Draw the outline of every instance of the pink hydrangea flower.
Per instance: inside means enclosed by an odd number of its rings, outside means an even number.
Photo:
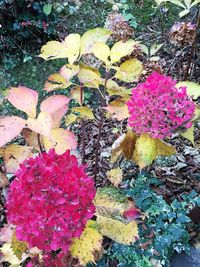
[[[130,115],[128,122],[129,126],[138,134],[146,133],[150,134],[154,138],[160,138],[160,139],[171,136],[173,132],[181,127],[190,128],[192,124],[190,120],[194,117],[195,105],[189,97],[186,92],[186,87],[180,87],[179,89],[175,87],[176,81],[169,77],[160,74],[156,72],[154,72],[147,78],[146,82],[140,84],[132,90],[132,95],[130,99],[127,103]]]
[[[78,162],[76,156],[71,156],[69,150],[62,155],[57,155],[53,149],[47,153],[43,153],[35,158],[31,158],[23,162],[16,173],[16,178],[11,184],[7,199],[7,215],[8,221],[16,226],[16,235],[19,240],[27,241],[30,247],[37,247],[42,250],[48,252],[55,250],[60,249],[64,252],[68,251],[71,242],[74,237],[79,237],[84,229],[86,222],[94,215],[95,209],[93,202],[95,195],[95,189],[93,180],[84,172],[84,166],[78,166]]]

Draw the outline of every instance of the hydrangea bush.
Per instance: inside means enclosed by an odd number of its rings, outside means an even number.
[[[16,235],[19,240],[27,241],[30,247],[36,247],[47,252],[54,250],[61,249],[66,252],[71,244],[72,238],[79,237],[84,229],[86,222],[93,216],[95,209],[93,202],[95,195],[95,189],[93,180],[88,177],[84,170],[84,166],[78,166],[78,162],[75,156],[71,156],[69,150],[62,155],[57,155],[53,149],[47,153],[43,153],[38,157],[29,159],[23,162],[16,173],[16,179],[12,182],[7,199],[7,215],[8,221],[16,225]]]
[[[185,87],[176,88],[176,81],[169,77],[160,74],[155,72],[147,78],[146,82],[140,84],[132,90],[132,95],[130,99],[127,103],[130,115],[128,123],[131,128],[138,134],[142,134],[145,133],[149,134],[154,138],[158,138],[162,139],[166,137],[170,137],[174,131],[180,128],[180,127],[189,128],[192,126],[191,119],[193,118],[195,109],[195,105],[192,101],[187,94]]]

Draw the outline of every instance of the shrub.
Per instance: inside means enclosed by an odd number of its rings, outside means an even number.
[[[23,162],[16,173],[16,179],[12,182],[7,199],[7,209],[8,221],[16,225],[16,235],[19,240],[27,241],[30,247],[38,246],[38,248],[48,252],[49,251],[60,249],[67,252],[73,237],[79,237],[84,229],[87,220],[93,216],[95,209],[92,202],[95,195],[95,190],[93,181],[86,174],[83,166],[79,166],[76,157],[70,155],[69,150],[62,155],[57,155],[53,149],[47,153],[43,153],[38,157],[29,159]]]
[[[195,108],[195,104],[189,98],[186,92],[186,87],[180,87],[178,90],[175,86],[177,82],[170,77],[162,75],[155,72],[147,78],[146,82],[140,84],[132,90],[132,94],[131,98],[127,103],[130,115],[129,121],[129,125],[135,132],[139,134],[146,133],[150,134],[153,138],[161,138],[170,137],[174,131],[181,127],[190,128],[192,124],[190,121],[193,117]]]

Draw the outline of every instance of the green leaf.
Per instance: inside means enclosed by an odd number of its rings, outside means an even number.
[[[46,16],[50,15],[52,11],[52,6],[54,5],[50,4],[45,4],[43,7],[43,11]]]
[[[180,82],[176,84],[177,89],[178,88],[182,87],[186,87],[187,93],[189,95],[195,100],[200,96],[200,84],[199,84],[192,82],[187,81],[185,82]]]
[[[127,60],[121,64],[119,70],[116,72],[115,77],[115,78],[125,82],[137,82],[139,78],[142,73],[143,67],[141,62],[135,58]]]
[[[195,145],[194,142],[194,123],[191,128],[189,128],[185,131],[181,133],[181,136],[189,140],[189,142],[190,140],[192,144]]]

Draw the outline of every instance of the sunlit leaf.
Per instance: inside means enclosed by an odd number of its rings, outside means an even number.
[[[181,136],[189,140],[189,142],[190,140],[192,144],[195,145],[194,140],[194,125],[193,123],[192,127],[187,129],[186,131],[182,132],[181,131]]]
[[[14,255],[16,255],[19,260],[22,260],[22,254],[28,250],[28,245],[25,241],[21,241],[17,239],[15,232],[14,230],[12,237],[11,247],[13,251]]]
[[[129,117],[129,112],[126,104],[120,99],[119,100],[115,100],[109,103],[105,109],[106,109],[108,113],[107,112],[108,117],[113,117],[111,118],[116,119],[120,121],[125,119]]]
[[[51,115],[49,113],[45,112],[40,112],[40,113],[37,118],[37,119],[28,118],[27,122],[28,128],[42,135],[46,136],[50,136],[51,130],[53,125],[53,121]]]
[[[80,118],[88,120],[92,120],[95,119],[94,116],[93,111],[89,108],[85,106],[83,107],[74,107],[72,108],[72,112],[79,113],[79,115],[76,115]]]
[[[36,109],[38,101],[38,92],[23,86],[18,86],[20,87],[11,87],[6,97],[9,102],[15,107],[20,110],[25,112],[29,117],[35,118],[36,114]]]
[[[70,115],[67,115],[65,120],[65,124],[67,127],[71,124],[75,122],[77,119],[77,115],[73,114],[68,114]]]
[[[67,52],[68,54],[67,48],[64,43],[64,42],[53,41],[49,41],[46,45],[42,46],[41,50],[41,54],[38,56],[46,60],[62,58],[67,58]]]
[[[119,70],[116,72],[115,77],[116,78],[122,81],[127,82],[137,82],[139,78],[142,73],[143,69],[142,63],[138,60],[134,58],[135,59],[131,59],[127,60],[121,64]]]
[[[100,228],[100,233],[104,236],[106,236],[115,241],[121,244],[128,245],[130,245],[135,242],[138,238],[138,230],[137,223],[134,221],[131,222],[127,224],[125,224],[117,220],[115,220],[111,218],[107,218],[102,216],[98,216],[97,218],[97,222]]]
[[[78,259],[81,265],[86,266],[89,262],[95,263],[95,256],[97,252],[101,254],[102,252],[102,244],[103,238],[101,234],[99,233],[97,224],[95,221],[89,220],[87,223],[85,228],[79,239],[78,238],[74,238],[73,242],[70,248],[70,251],[73,257]]]
[[[194,118],[193,117],[192,121],[196,121],[197,120],[200,118],[200,108],[197,107],[197,106],[195,107]]]
[[[61,76],[65,78],[68,83],[75,75],[77,75],[80,69],[79,65],[72,65],[66,64],[68,65],[65,65],[61,68],[59,72]]]
[[[4,161],[7,173],[15,173],[19,166],[19,164],[23,162],[23,161],[31,156],[32,156],[32,147],[27,146],[23,146],[15,144],[10,144],[12,145],[7,146],[4,151]]]
[[[9,243],[5,243],[0,249],[0,253],[2,253],[4,261],[9,262],[9,263],[14,265],[15,264],[20,264],[20,260],[16,257],[11,247],[11,244]]]
[[[47,151],[51,149],[51,148],[55,148],[56,153],[58,154],[62,154],[67,150],[69,149],[72,150],[77,148],[77,140],[75,136],[71,131],[60,128],[55,128],[57,129],[52,129],[50,137],[43,137],[44,146]]]
[[[118,186],[122,181],[123,177],[122,168],[121,170],[118,166],[118,168],[112,169],[106,173],[108,181],[109,180],[115,187],[119,187]]]
[[[66,80],[61,74],[57,73],[50,75],[45,83],[44,88],[45,91],[49,92],[60,89],[64,89],[70,86],[71,84],[71,82],[67,81]]]
[[[101,60],[106,63],[108,62],[108,58],[110,54],[110,49],[105,43],[101,42],[96,42],[93,46],[93,52],[96,57],[100,60]]]
[[[121,41],[115,43],[111,49],[110,56],[111,64],[118,62],[121,58],[126,56],[130,54],[135,48],[135,45],[139,43],[133,40],[129,40],[125,42]]]
[[[139,138],[137,140],[135,145],[135,149],[133,157],[134,161],[138,164],[141,169],[147,166],[151,165],[151,163],[155,160],[157,156],[170,156],[176,153],[176,151],[172,146],[167,144],[161,140],[152,138],[150,135],[146,134],[141,134]]]
[[[159,139],[154,139],[156,145],[157,155],[158,156],[171,156],[175,154],[176,154],[176,150],[172,145],[168,144],[165,142]]]
[[[116,82],[110,79],[109,79],[106,84],[106,88],[109,95],[110,96],[116,95],[121,96],[124,100],[128,100],[130,97],[131,90],[124,87],[119,86]]]
[[[12,140],[13,139],[20,134],[26,123],[27,122],[23,119],[19,117],[15,116],[8,116],[4,117],[0,117],[0,147],[1,147]]]
[[[192,82],[187,81],[185,82],[180,82],[176,84],[177,89],[178,88],[182,87],[186,87],[187,93],[189,95],[194,99],[196,100],[200,95],[200,84],[199,84]]]
[[[108,187],[98,188],[97,191],[94,202],[96,209],[96,216],[102,216],[111,218],[119,220],[125,223],[127,223],[132,220],[134,220],[137,216],[137,210],[134,204],[133,200],[129,199],[118,189],[114,187],[110,186]],[[128,212],[132,212],[133,214],[133,210],[135,212],[132,217],[129,217],[127,221],[127,217],[123,216]]]
[[[52,118],[53,122],[53,123],[52,127],[56,128],[60,126],[63,116],[65,115],[68,109],[68,106],[67,106],[71,99],[63,95],[53,95],[44,100],[41,104],[40,107],[41,112],[46,112],[50,114]]]
[[[106,43],[106,42],[110,36],[112,32],[106,29],[100,28],[96,28],[94,29],[88,30],[88,31],[84,33],[81,39],[81,55],[85,54],[89,54],[93,52],[92,51],[94,43],[99,42],[101,42]]]
[[[179,17],[181,18],[185,16],[190,13],[190,10],[188,9],[186,9],[184,10],[179,13]]]
[[[69,34],[65,39],[64,41],[65,45],[67,48],[67,53],[66,53],[68,60],[71,66],[75,62],[79,56],[81,40],[81,36],[78,34]]]
[[[81,65],[81,68],[78,74],[78,78],[81,84],[82,83],[85,87],[98,88],[99,88],[100,82],[100,73],[97,72],[91,68],[85,65]]]
[[[185,9],[185,7],[183,3],[181,1],[177,0],[167,0],[170,2],[176,5]]]

